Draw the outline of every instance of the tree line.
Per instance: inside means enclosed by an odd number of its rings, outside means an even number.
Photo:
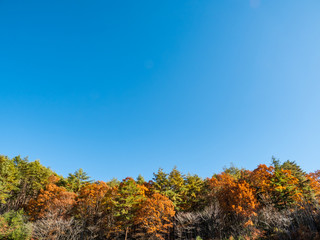
[[[12,158],[0,155],[0,239],[36,240],[51,239],[89,240],[94,239],[157,239],[161,240],[182,239],[306,239],[320,239],[320,170],[308,174],[294,162],[289,160],[282,163],[273,157],[270,166],[260,164],[254,170],[240,169],[233,166],[226,168],[220,173],[204,179],[197,175],[183,174],[176,167],[167,174],[162,168],[153,174],[152,180],[147,181],[140,175],[135,179],[128,177],[119,182],[116,178],[108,182],[94,181],[81,169],[65,177],[59,175],[49,168],[41,165],[39,161],[30,161],[19,156]]]

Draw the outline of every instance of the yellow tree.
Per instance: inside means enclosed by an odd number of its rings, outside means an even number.
[[[9,198],[10,196],[12,191],[17,189],[19,182],[18,172],[17,169],[14,164],[13,160],[12,160],[5,156],[0,155],[0,204],[5,204],[8,197]]]

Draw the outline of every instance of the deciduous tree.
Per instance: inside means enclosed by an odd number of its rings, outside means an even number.
[[[229,174],[223,173],[213,177],[209,182],[211,187],[213,196],[218,200],[221,207],[227,213],[234,213],[242,215],[240,216],[248,217],[254,214],[257,207],[258,203],[255,197],[253,189],[250,186],[246,181],[241,179],[237,180]]]
[[[165,240],[164,236],[169,232],[169,228],[173,226],[172,221],[175,214],[174,206],[171,200],[164,196],[158,193],[154,193],[153,195],[143,201],[140,208],[137,211],[134,222],[138,227],[138,232],[135,237],[141,237],[151,239],[156,239]]]
[[[111,194],[113,189],[106,184],[104,181],[99,181],[94,183],[88,183],[81,187],[76,200],[75,211],[77,218],[82,221],[85,230],[85,234],[89,236],[98,236],[101,238],[105,237],[107,231],[112,223],[112,214],[109,207],[105,204],[106,202],[106,198]]]
[[[66,189],[62,187],[58,187],[54,182],[58,180],[54,180],[46,186],[45,189],[41,190],[39,195],[35,199],[31,199],[28,204],[26,208],[28,213],[32,220],[36,220],[44,217],[48,214],[51,214],[53,216],[66,218],[75,203],[75,199],[76,195],[74,193],[66,191]]]

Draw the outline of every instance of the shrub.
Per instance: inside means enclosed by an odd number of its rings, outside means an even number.
[[[50,214],[49,214],[44,218],[33,222],[33,230],[34,228],[33,235],[34,239],[44,240],[44,239],[67,240],[75,240],[80,239],[81,229],[82,231],[82,225],[78,222],[71,218],[69,219],[57,218],[56,215]]]
[[[22,210],[18,211],[12,211],[5,213],[4,214],[0,216],[0,239],[15,240],[27,240],[31,238],[32,228],[30,223],[27,223],[26,218]]]

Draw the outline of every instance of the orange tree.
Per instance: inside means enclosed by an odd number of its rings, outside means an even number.
[[[270,200],[271,186],[271,180],[273,176],[274,172],[274,167],[270,166],[271,167],[268,167],[264,164],[260,164],[256,169],[249,173],[246,179],[249,183],[251,187],[255,190],[255,194],[257,198],[258,201],[263,204],[267,204]]]
[[[82,186],[79,191],[77,199],[76,198],[75,213],[76,217],[82,221],[84,225],[85,233],[83,234],[90,235],[96,235],[102,238],[106,235],[108,229],[112,223],[112,217],[110,218],[111,214],[109,210],[105,205],[105,200],[108,195],[112,194],[112,188],[102,181],[100,181],[93,183],[88,183]]]
[[[76,209],[78,214],[82,217],[98,216],[104,207],[102,205],[104,197],[110,188],[106,183],[102,181],[99,181],[91,184],[90,183],[83,186],[80,190],[77,198],[76,205]]]
[[[58,187],[54,182],[58,182],[58,178],[54,176],[50,176],[50,182],[44,189],[40,190],[39,195],[35,198],[30,200],[27,205],[26,208],[28,214],[31,218],[31,220],[34,220],[45,217],[47,214],[51,214],[56,217],[67,217],[68,213],[72,208],[75,202],[75,194],[71,192],[66,191],[66,189],[62,187]]]
[[[142,202],[141,207],[137,210],[134,222],[138,227],[138,232],[135,237],[141,236],[146,237],[146,235],[148,239],[157,239],[164,240],[164,235],[168,233],[170,227],[172,227],[172,221],[174,214],[175,216],[174,206],[172,202],[169,198],[158,193],[154,193],[149,197]]]
[[[312,188],[314,195],[314,197],[318,203],[319,205],[320,203],[320,170],[318,170],[314,172],[308,174],[307,177],[309,179],[311,188]]]
[[[255,197],[253,189],[250,187],[249,183],[242,179],[236,179],[228,173],[222,173],[215,176],[208,180],[209,185],[211,189],[211,196],[218,200],[219,204],[226,213],[235,213],[239,215],[244,217],[248,217],[254,214],[257,207],[258,203]]]

